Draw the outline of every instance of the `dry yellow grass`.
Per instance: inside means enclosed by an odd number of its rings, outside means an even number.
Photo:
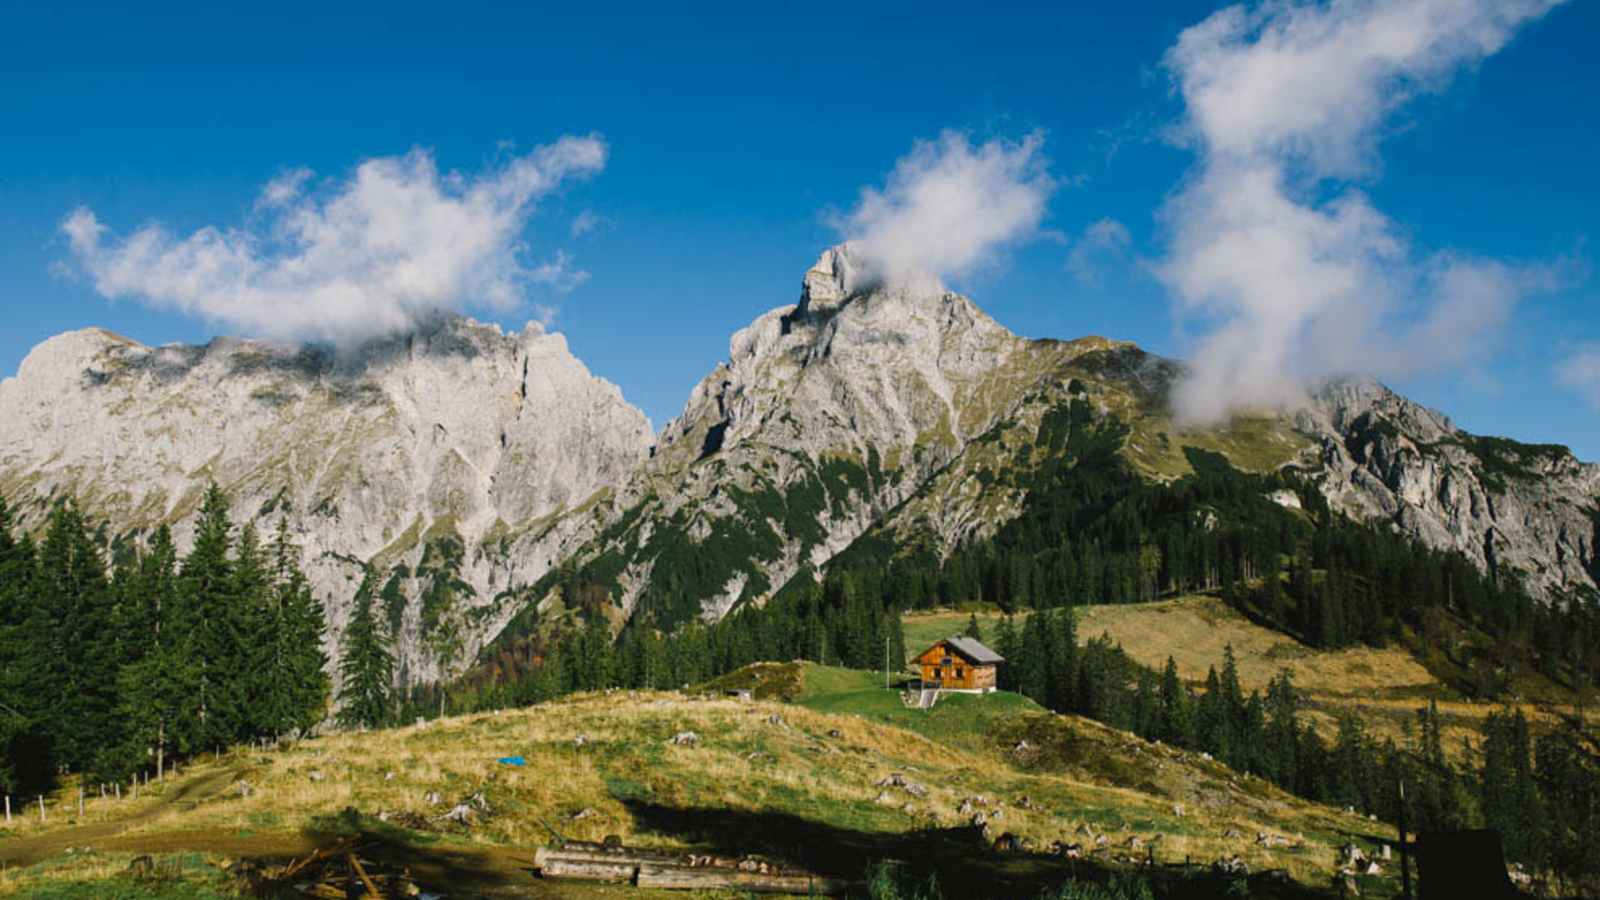
[[[677,694],[619,692],[584,696],[532,708],[448,719],[424,727],[334,735],[273,752],[239,750],[192,768],[162,793],[204,781],[210,789],[191,795],[194,805],[166,803],[154,796],[102,814],[134,818],[118,841],[123,848],[177,834],[303,834],[320,828],[348,806],[370,816],[403,812],[436,818],[457,801],[481,791],[492,813],[468,830],[445,828],[443,837],[423,837],[447,845],[526,848],[549,840],[546,822],[568,838],[598,840],[611,833],[639,846],[682,849],[697,845],[697,817],[713,814],[816,823],[850,833],[891,835],[966,824],[962,800],[981,793],[1004,805],[998,827],[1045,846],[1057,839],[1072,841],[1080,824],[1110,835],[1114,845],[1161,835],[1157,859],[1206,861],[1237,852],[1255,868],[1283,868],[1308,883],[1327,883],[1337,847],[1350,834],[1373,834],[1377,824],[1308,803],[1217,764],[1079,719],[1032,713],[1017,716],[1013,727],[950,744],[857,716],[820,713],[792,704],[693,698]],[[872,784],[892,770],[903,772],[929,789],[923,798]],[[1299,850],[1266,850],[1253,841],[1257,832],[1305,836]],[[693,748],[670,745],[669,737],[687,729],[701,738]],[[1018,755],[1011,748],[1019,734],[1038,749]],[[58,819],[32,831],[40,838],[66,826]],[[497,756],[523,755],[524,767],[501,765]]]
[[[1182,678],[1192,684],[1202,683],[1210,667],[1220,666],[1226,646],[1233,647],[1242,687],[1247,691],[1262,690],[1281,671],[1287,670],[1308,704],[1307,719],[1327,738],[1335,733],[1340,712],[1357,713],[1371,735],[1403,742],[1417,709],[1437,697],[1447,749],[1454,755],[1463,755],[1466,742],[1478,742],[1481,723],[1491,713],[1506,709],[1506,704],[1474,703],[1458,697],[1442,685],[1408,651],[1395,647],[1380,649],[1361,647],[1327,651],[1310,648],[1276,631],[1256,625],[1218,599],[1203,595],[1149,603],[1093,605],[1078,608],[1078,634],[1081,642],[1107,634],[1137,662],[1160,671],[1171,656]],[[967,624],[970,612],[936,611],[906,616],[907,648],[930,635],[960,632]],[[1550,721],[1570,709],[1522,704],[1518,706],[1534,721]],[[986,636],[1000,616],[990,611],[977,613]]]

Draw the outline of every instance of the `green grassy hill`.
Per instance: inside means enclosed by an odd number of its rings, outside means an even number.
[[[928,712],[911,709],[873,673],[790,663],[753,666],[689,693],[610,692],[515,710],[442,720],[428,726],[329,736],[277,751],[238,750],[195,766],[135,799],[93,801],[78,821],[73,786],[48,800],[48,821],[21,818],[0,834],[0,894],[47,897],[238,897],[242,890],[223,864],[237,859],[284,860],[354,834],[377,866],[408,867],[423,887],[455,896],[648,896],[641,891],[536,880],[528,871],[533,850],[558,831],[567,838],[597,840],[614,833],[630,845],[729,854],[756,853],[852,879],[888,859],[917,884],[936,876],[945,896],[1034,896],[1073,880],[1100,881],[1119,871],[1150,878],[1159,897],[1212,896],[1224,887],[1200,865],[1236,853],[1256,872],[1282,869],[1289,881],[1251,880],[1252,896],[1316,896],[1333,871],[1337,846],[1353,839],[1371,847],[1388,837],[1377,823],[1300,800],[1208,760],[1078,719],[1047,714],[1024,698],[1006,693],[948,698]],[[981,796],[992,836],[1007,831],[1028,842],[1029,852],[997,853],[977,834],[963,805]],[[1107,837],[1107,847],[1092,858],[1073,862],[1045,852],[1054,841],[1094,843],[1084,832]],[[477,793],[489,808],[465,827],[437,818],[450,806]],[[132,858],[155,853],[160,881],[123,874]],[[1268,849],[1256,843],[1257,832],[1287,836],[1296,846]],[[732,686],[756,686],[759,699],[745,704],[723,694]],[[914,790],[876,784],[894,772],[918,787]],[[688,730],[699,737],[693,746],[675,746],[669,739]],[[495,762],[512,753],[526,759],[520,768]]]

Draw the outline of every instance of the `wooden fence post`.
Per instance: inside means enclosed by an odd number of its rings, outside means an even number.
[[[81,820],[84,816],[84,789],[80,785],[79,798],[79,819]]]
[[[9,793],[5,795],[4,807],[5,805],[6,821],[9,826],[12,821],[11,803]]]
[[[41,822],[44,822],[46,818],[45,813],[45,808],[44,799],[42,795],[38,795],[38,802]]]
[[[120,781],[114,784],[115,794],[116,800],[120,801],[121,799]]]

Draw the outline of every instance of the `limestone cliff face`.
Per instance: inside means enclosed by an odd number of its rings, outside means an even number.
[[[806,567],[819,568],[963,453],[968,444],[1014,410],[1029,386],[1050,374],[1047,353],[1006,330],[964,297],[935,287],[856,286],[852,248],[845,244],[825,252],[805,275],[798,303],[772,310],[732,336],[728,360],[715,367],[693,391],[682,414],[663,428],[654,457],[614,499],[614,520],[623,523],[581,556],[580,562],[605,561],[625,608],[632,613],[640,602],[666,621],[681,621],[689,612],[714,620],[742,601],[759,602]],[[684,585],[690,568],[703,601],[697,610],[660,608],[651,602],[651,585]]]
[[[503,589],[540,578],[580,522],[563,524],[564,515],[620,481],[646,456],[653,439],[648,422],[612,385],[594,377],[568,351],[564,338],[533,325],[518,335],[463,319],[445,319],[415,335],[339,352],[219,338],[204,346],[148,347],[95,328],[61,335],[38,346],[0,391],[0,493],[36,522],[52,497],[72,496],[116,533],[143,534],[166,521],[186,546],[201,493],[212,480],[230,493],[236,521],[268,530],[286,515],[308,572],[331,617],[330,644],[342,628],[365,562],[399,576],[390,587],[384,609],[399,630],[399,665],[413,681],[435,677],[440,669],[426,633],[455,617],[465,633],[467,656],[505,622],[493,600]],[[419,598],[436,581],[451,588],[449,597],[435,590],[426,626]]]
[[[1357,518],[1383,520],[1434,548],[1458,550],[1483,568],[1521,572],[1536,595],[1551,596],[1557,591],[1595,585],[1600,573],[1596,544],[1600,524],[1600,465],[1581,463],[1565,447],[1532,445],[1471,435],[1458,429],[1448,418],[1396,394],[1373,381],[1351,381],[1330,385],[1316,394],[1310,407],[1294,415],[1296,426],[1318,441],[1311,456],[1320,486],[1331,505]]]
[[[203,489],[213,479],[233,496],[236,520],[267,529],[286,516],[338,637],[365,565],[382,576],[382,606],[396,632],[403,679],[414,684],[440,676],[439,634],[458,627],[464,663],[499,634],[527,634],[574,606],[605,602],[619,615],[644,615],[665,627],[723,616],[740,602],[762,603],[792,578],[816,571],[866,532],[941,555],[995,530],[1021,512],[1031,480],[1022,476],[1044,415],[1070,399],[1082,399],[1130,426],[1124,457],[1147,478],[1176,478],[1188,471],[1186,447],[1223,453],[1239,468],[1261,471],[1294,464],[1314,477],[1334,507],[1358,518],[1383,520],[1433,546],[1459,550],[1486,568],[1521,571],[1540,595],[1596,584],[1600,466],[1580,463],[1567,451],[1467,435],[1441,416],[1368,381],[1330,384],[1304,410],[1239,418],[1223,429],[1190,432],[1172,421],[1165,404],[1182,365],[1108,339],[1027,340],[1008,332],[965,297],[935,287],[861,284],[849,245],[829,249],[804,276],[798,302],[769,311],[731,337],[728,359],[714,367],[658,436],[613,385],[594,377],[567,350],[564,339],[533,326],[515,335],[463,319],[444,319],[419,333],[340,352],[218,338],[206,346],[148,347],[93,329],[44,342],[0,388],[0,494],[37,524],[53,497],[71,496],[117,533],[139,535],[166,521],[186,543]]]

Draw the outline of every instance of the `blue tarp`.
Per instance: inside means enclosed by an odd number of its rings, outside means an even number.
[[[525,765],[525,759],[520,756],[511,756],[499,758],[497,762],[504,764],[515,766],[521,766]]]

